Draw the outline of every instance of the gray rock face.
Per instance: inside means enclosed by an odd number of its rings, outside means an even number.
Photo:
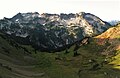
[[[29,41],[31,45],[37,49],[42,50],[42,51],[46,50],[50,51],[55,50],[59,48],[61,48],[65,46],[70,45],[85,38],[86,37],[91,37],[100,34],[106,30],[110,27],[110,23],[109,25],[108,23],[103,21],[98,17],[92,14],[83,12],[74,14],[62,14],[64,13],[58,14],[50,14],[46,13],[40,14],[36,12],[34,13],[19,13],[13,17],[9,19],[7,18],[3,18],[5,19],[0,20],[0,30],[10,35],[24,38],[28,38]]]

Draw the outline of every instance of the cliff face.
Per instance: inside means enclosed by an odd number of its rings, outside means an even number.
[[[3,32],[15,37],[27,38],[27,39],[29,43],[27,44],[30,44],[37,49],[44,50],[42,51],[46,50],[49,51],[56,50],[59,48],[60,48],[74,44],[77,41],[79,41],[85,38],[86,37],[91,37],[100,34],[106,30],[110,27],[110,24],[107,23],[103,21],[98,17],[92,14],[88,13],[80,12],[82,13],[72,14],[63,14],[63,13],[59,15],[60,14],[50,14],[46,13],[40,14],[36,12],[34,13],[19,13],[13,17],[9,19],[7,18],[0,20],[0,30],[3,31]]]

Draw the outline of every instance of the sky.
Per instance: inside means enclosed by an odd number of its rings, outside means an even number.
[[[14,16],[15,15],[20,12],[20,13],[35,12],[39,12],[40,14],[43,13],[59,13],[57,14],[62,13],[77,13],[82,12],[91,13],[99,17],[103,20],[105,21],[116,20],[120,20],[120,0],[0,0],[0,19],[2,19],[4,17],[10,18]]]

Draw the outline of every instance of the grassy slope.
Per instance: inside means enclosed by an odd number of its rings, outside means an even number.
[[[105,35],[103,32],[103,34],[94,38],[90,39],[90,43],[81,47],[78,49],[78,53],[79,55],[75,57],[73,57],[73,51],[75,47],[75,45],[74,45],[67,51],[70,53],[65,53],[65,51],[53,53],[39,52],[38,51],[36,55],[34,52],[34,50],[32,47],[23,45],[21,46],[24,47],[32,54],[29,54],[23,50],[24,49],[14,47],[9,44],[9,40],[3,39],[4,38],[0,37],[0,63],[2,63],[2,66],[0,66],[0,77],[5,78],[120,78],[119,57],[120,57],[119,44],[117,45],[115,44],[120,42],[119,39],[119,32],[118,35],[114,34],[108,36],[110,37],[104,38],[107,37],[103,35]],[[4,66],[7,66],[13,69],[11,70],[10,70]],[[103,45],[102,43],[103,41]],[[9,50],[9,54],[8,52]]]
[[[33,71],[34,67],[34,64],[36,64],[36,62],[35,58],[34,58],[26,51],[22,48],[21,48],[22,46],[15,42],[13,43],[11,45],[11,41],[13,42],[13,40],[6,37],[5,34],[1,33],[0,34],[0,78],[35,78],[37,76],[42,75],[42,72],[37,72],[36,74],[36,71]]]

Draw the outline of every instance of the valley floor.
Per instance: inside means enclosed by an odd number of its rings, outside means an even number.
[[[37,54],[36,55],[33,51],[29,56],[29,54],[25,54],[23,53],[17,56],[13,57],[9,54],[9,55],[6,53],[0,53],[0,78],[120,78],[120,70],[118,69],[113,68],[114,65],[111,64],[111,65],[105,60],[109,60],[107,61],[111,60],[105,56],[101,55],[99,52],[103,50],[100,50],[106,48],[102,46],[100,46],[92,45],[95,43],[90,43],[90,44],[80,47],[78,51],[78,55],[76,56],[72,56],[74,55],[73,51],[75,46],[73,46],[69,49],[67,54],[66,51],[51,53],[41,52],[37,52]],[[18,57],[22,57],[19,59],[14,59]],[[28,46],[27,48],[31,51],[32,51]],[[117,65],[118,67],[120,66],[118,65]]]

